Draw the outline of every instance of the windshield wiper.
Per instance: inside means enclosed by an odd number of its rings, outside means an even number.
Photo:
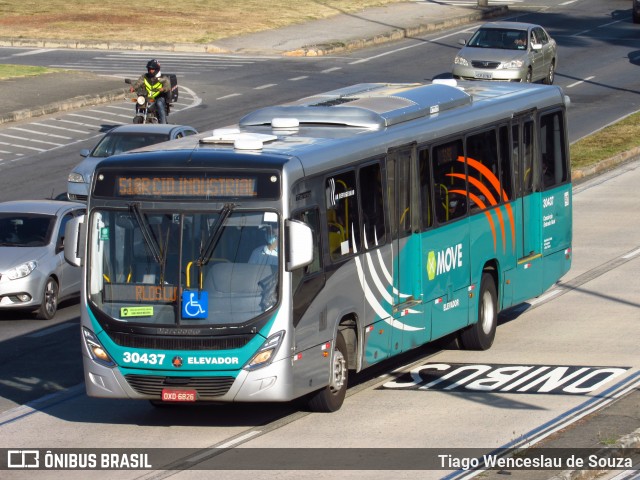
[[[220,238],[222,233],[222,226],[231,213],[235,206],[234,204],[225,204],[221,211],[219,216],[214,224],[212,233],[208,238],[206,243],[201,251],[200,255],[196,262],[197,267],[201,267],[209,261]]]
[[[163,265],[163,261],[160,249],[151,232],[148,224],[143,217],[139,203],[131,203],[129,206],[140,228],[144,240],[155,260],[157,264]]]

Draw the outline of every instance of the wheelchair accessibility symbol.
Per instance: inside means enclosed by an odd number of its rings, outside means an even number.
[[[204,291],[203,292],[183,291],[182,296],[182,318],[187,318],[198,319],[207,318],[208,314],[208,292]]]

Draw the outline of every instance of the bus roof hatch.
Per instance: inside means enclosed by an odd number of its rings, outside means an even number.
[[[312,96],[287,104],[259,109],[240,119],[239,126],[271,125],[274,119],[294,118],[301,124],[331,124],[372,129],[379,129],[420,117],[431,115],[447,110],[470,104],[473,98],[461,89],[450,84],[417,84],[360,84]]]

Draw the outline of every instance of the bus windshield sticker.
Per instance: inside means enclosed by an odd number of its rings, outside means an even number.
[[[120,315],[122,318],[131,317],[142,317],[153,316],[154,312],[154,306],[131,306],[129,307],[122,307],[120,310]]]

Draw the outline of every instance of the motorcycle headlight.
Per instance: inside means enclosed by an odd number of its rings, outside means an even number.
[[[460,56],[456,56],[454,59],[454,64],[460,65],[466,67],[470,66],[469,65],[469,63],[464,57]]]
[[[144,105],[145,103],[145,97],[141,95],[137,97],[137,101],[138,105]]]
[[[5,275],[11,280],[16,280],[28,276],[32,271],[36,269],[37,265],[37,261],[30,261],[15,267],[7,271]]]
[[[75,183],[84,183],[84,179],[82,175],[79,173],[75,172],[71,172],[68,176],[68,182]]]

